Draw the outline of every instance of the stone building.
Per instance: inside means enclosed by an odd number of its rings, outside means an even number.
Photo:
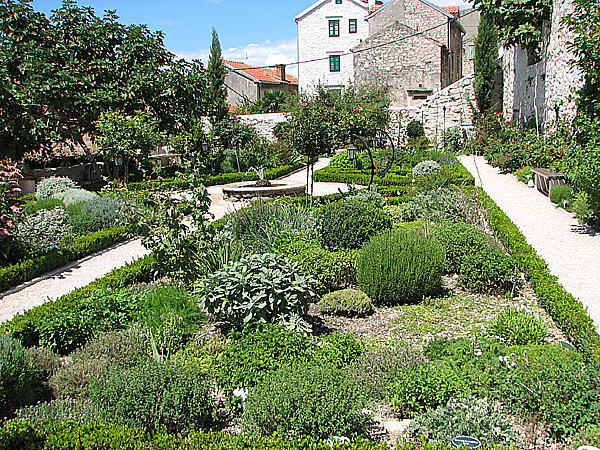
[[[369,11],[369,2],[365,0],[319,0],[296,17],[298,42],[298,60],[302,62],[299,66],[299,85],[300,91],[307,91],[319,84],[332,88],[337,88],[345,86],[354,81],[353,57],[349,50],[368,37],[368,25],[364,20]]]
[[[271,67],[254,67],[240,62],[224,61],[227,72],[225,79],[225,84],[227,88],[227,101],[229,105],[235,106],[241,103],[245,99],[252,101],[258,100],[264,97],[265,92],[272,90],[298,91],[298,79],[286,73],[285,66],[283,64]]]
[[[561,21],[563,17],[573,11],[573,0],[554,0],[552,18],[545,28],[539,51],[524,49],[518,46],[502,49],[501,64],[503,79],[503,111],[505,119],[519,124],[528,123],[542,132],[546,126],[558,119],[572,119],[577,111],[573,98],[573,92],[583,85],[583,77],[578,69],[569,64],[574,57],[567,44],[575,38]]]
[[[369,27],[370,36],[351,50],[354,55],[354,67],[355,79],[358,84],[386,84],[392,87],[393,106],[410,106],[422,101],[461,78],[463,57],[462,38],[464,31],[454,14],[425,0],[393,0],[365,17]]]

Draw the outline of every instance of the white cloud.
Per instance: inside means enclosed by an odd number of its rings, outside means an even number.
[[[251,43],[241,47],[235,47],[227,49],[222,52],[224,59],[233,61],[244,62],[250,65],[262,67],[278,64],[290,64],[297,61],[297,46],[296,39],[291,40],[280,40],[272,42],[268,40],[259,44],[255,43]],[[181,52],[177,56],[186,60],[199,59],[207,66],[210,51],[202,49],[196,52]],[[297,65],[289,67],[285,70],[292,75],[297,76]]]

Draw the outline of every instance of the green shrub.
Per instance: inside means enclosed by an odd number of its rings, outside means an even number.
[[[563,207],[565,202],[570,203],[573,197],[573,190],[571,186],[565,184],[563,185],[557,185],[552,187],[549,193],[549,197],[552,202],[557,205]]]
[[[351,286],[356,285],[356,262],[357,250],[343,250],[331,252],[323,248],[317,240],[309,240],[299,237],[298,239],[292,240],[279,245],[278,250],[286,257],[299,263],[303,271],[308,275],[313,277],[316,281],[313,287],[315,293],[322,295],[330,291],[341,289]]]
[[[598,447],[600,446],[600,424],[596,424],[585,427],[574,435],[572,440],[573,444],[572,447],[577,448],[583,445]]]
[[[319,439],[324,439],[334,436],[356,437],[367,434],[371,418],[363,412],[366,402],[359,383],[347,375],[344,371],[325,366],[315,365],[309,366],[301,365],[296,367],[283,367],[268,377],[252,391],[246,402],[246,408],[243,420],[245,429],[251,433],[267,436],[277,433],[286,436],[309,436]]]
[[[24,221],[19,224],[17,238],[25,248],[29,256],[38,256],[48,252],[52,249],[61,247],[65,236],[72,230],[68,223],[68,217],[63,207],[58,207],[51,210],[41,209],[34,215],[27,216]]]
[[[407,125],[406,129],[406,133],[409,138],[415,138],[420,137],[425,135],[424,128],[422,122],[421,122],[417,120],[413,120]]]
[[[47,402],[40,403],[22,408],[16,412],[18,420],[28,422],[39,426],[41,424],[46,421],[73,420],[83,423],[89,423],[95,421],[99,421],[101,418],[98,408],[89,399],[77,398],[70,398],[60,398]]]
[[[63,200],[65,207],[67,207],[76,203],[81,203],[95,200],[98,196],[96,193],[82,189],[71,189],[61,192],[54,194],[52,198]]]
[[[81,348],[73,352],[70,356],[54,373],[48,381],[58,399],[80,398],[84,399],[89,397],[90,387],[97,383],[101,383],[113,372],[117,370],[124,370],[147,362],[150,356],[148,339],[140,329],[135,326],[127,330],[113,331],[100,334]],[[66,419],[70,417],[61,417]]]
[[[424,192],[415,196],[411,201],[400,205],[403,221],[414,221],[418,220],[435,221],[454,221],[467,219],[470,215],[470,204],[467,198],[463,192],[453,189],[437,189],[432,191]]]
[[[347,199],[369,203],[373,204],[381,209],[385,205],[386,201],[384,197],[377,191],[377,185],[373,184],[368,188],[358,190],[350,191],[353,193]]]
[[[30,215],[34,214],[43,209],[47,210],[51,210],[55,208],[64,206],[63,201],[59,199],[51,197],[47,197],[27,204],[23,209],[23,213],[26,215]]]
[[[107,421],[145,429],[151,432],[163,428],[169,433],[188,433],[194,430],[205,429],[212,423],[214,408],[209,381],[199,373],[185,370],[177,366],[169,364],[151,362],[146,365],[139,366],[116,373],[94,389],[92,396],[93,402],[100,408],[103,419]]]
[[[463,136],[461,132],[462,131],[460,126],[454,126],[448,128],[444,131],[443,140],[443,148],[447,151],[456,153],[460,153],[462,149],[463,145]],[[466,133],[465,136],[466,139]]]
[[[26,352],[21,343],[7,334],[0,334],[0,411],[1,417],[6,417],[12,414],[16,408],[29,404],[33,399],[33,390],[36,377],[34,363],[30,355]]]
[[[334,168],[345,169],[358,169],[369,168],[371,164],[367,152],[360,152],[356,154],[357,158],[355,163],[350,160],[346,151],[340,151],[331,157],[328,167]]]
[[[444,443],[450,442],[455,436],[474,436],[486,447],[490,447],[496,444],[512,445],[518,443],[518,438],[509,421],[502,413],[485,399],[479,399],[472,396],[463,396],[450,400],[447,404],[425,412],[414,419],[409,426],[408,432],[416,437],[424,438],[429,441]]]
[[[508,345],[522,345],[541,344],[547,333],[547,328],[542,322],[537,320],[530,312],[510,308],[502,311],[487,324],[486,329],[488,334],[499,337],[505,340]]]
[[[90,217],[93,221],[94,225],[89,231],[95,231],[112,227],[116,225],[118,220],[121,216],[123,207],[123,203],[119,200],[106,196],[98,196],[84,203],[81,208],[81,215]]]
[[[443,222],[431,230],[431,236],[441,244],[446,250],[446,256],[448,264],[447,269],[448,273],[459,273],[463,262],[472,255],[481,251],[485,251],[491,244],[491,238],[487,237],[484,233],[473,225],[460,221],[456,222]]]
[[[434,295],[441,287],[441,277],[444,271],[445,263],[445,250],[434,241],[417,234],[403,231],[395,231],[373,237],[363,248],[358,256],[357,265],[357,279],[360,287],[373,301],[377,305],[393,305],[419,302],[425,296]]]
[[[515,172],[515,175],[519,181],[524,183],[526,184],[531,180],[534,178],[534,174],[532,171],[530,166],[527,166],[521,169],[517,169]]]
[[[56,194],[66,191],[70,189],[77,189],[78,187],[76,183],[71,179],[67,177],[58,177],[54,176],[52,177],[46,178],[41,181],[37,184],[36,189],[36,198],[41,199],[54,196]]]
[[[422,364],[417,370],[402,370],[398,375],[389,392],[390,399],[395,411],[404,417],[408,417],[420,414],[426,410],[446,404],[453,397],[470,393],[468,382],[458,373],[452,365],[445,362]]]
[[[364,292],[353,289],[345,289],[326,294],[318,304],[318,308],[322,313],[339,315],[351,317],[360,316],[364,316],[373,312],[373,306],[372,302]]]
[[[197,284],[194,292],[199,295],[200,306],[210,314],[239,326],[257,323],[267,323],[294,318],[303,314],[313,294],[311,288],[314,281],[300,270],[299,264],[284,257],[279,257],[273,254],[252,254],[227,265],[221,270],[208,276]]]
[[[420,162],[414,167],[412,171],[413,177],[420,177],[439,172],[441,167],[439,163],[435,161],[427,160]]]
[[[510,291],[516,281],[515,274],[515,262],[512,257],[502,252],[490,247],[488,247],[470,255],[468,258],[464,259],[461,265],[459,281],[462,285],[479,292],[493,292],[497,291],[506,292]]]
[[[360,248],[372,236],[382,231],[391,229],[391,220],[382,210],[371,204],[352,200],[343,200],[324,206],[322,211],[321,240],[324,247],[332,250]]]

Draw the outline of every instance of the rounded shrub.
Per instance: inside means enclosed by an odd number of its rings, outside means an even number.
[[[62,200],[57,198],[47,197],[48,198],[41,199],[34,202],[28,203],[23,209],[23,213],[26,215],[30,215],[34,214],[43,209],[50,210],[55,208],[65,206]]]
[[[393,232],[386,233],[373,237],[362,249],[358,256],[357,267],[357,280],[361,289],[374,301],[375,305],[393,305],[419,302],[423,297],[435,294],[441,287],[445,264],[445,250],[436,242],[416,233],[398,230]]]
[[[37,184],[36,191],[36,198],[41,199],[54,196],[56,194],[72,189],[77,189],[78,187],[76,183],[71,179],[67,177],[58,177],[55,176],[43,179],[40,183]]]
[[[99,196],[96,193],[82,189],[71,189],[54,194],[53,198],[62,200],[67,208],[71,204],[90,201],[95,199]]]
[[[322,245],[331,250],[360,248],[373,235],[392,228],[392,223],[389,217],[383,210],[372,204],[354,200],[341,200],[324,206],[322,211],[321,234]]]
[[[209,275],[198,283],[194,291],[200,297],[200,307],[207,310],[209,314],[239,326],[249,325],[255,323],[269,323],[296,318],[304,313],[313,294],[311,287],[314,283],[313,279],[302,272],[298,263],[281,256],[269,253],[265,254],[252,254],[224,266],[221,270]]]
[[[373,312],[373,305],[371,299],[362,291],[354,289],[344,289],[326,294],[318,304],[319,310],[323,313],[352,317],[359,316],[364,316]]]
[[[563,201],[571,202],[573,197],[573,190],[571,186],[566,184],[564,185],[557,185],[552,187],[549,193],[549,197],[552,202],[557,205],[563,207]]]
[[[490,239],[480,230],[473,225],[460,221],[458,222],[443,222],[438,226],[432,229],[431,236],[435,239],[446,249],[447,267],[448,273],[459,273],[462,263],[471,255],[488,248],[490,244]]]
[[[95,231],[112,227],[116,225],[117,221],[120,217],[123,208],[123,204],[120,200],[106,196],[97,196],[83,203],[81,209],[81,214],[90,218],[93,224],[93,225],[90,231]]]
[[[18,239],[31,257],[38,256],[62,245],[64,237],[71,232],[71,227],[68,222],[69,218],[63,207],[57,207],[50,210],[43,209],[39,210],[36,214],[28,216],[24,221],[20,223],[17,234]]]
[[[0,334],[0,411],[1,417],[6,417],[12,414],[16,408],[30,403],[33,399],[33,388],[36,381],[36,372],[33,360],[19,341],[6,334]]]
[[[413,120],[407,125],[406,129],[406,133],[409,138],[415,138],[420,137],[425,135],[424,127],[423,126],[422,122],[421,122],[417,120]]]
[[[546,336],[547,332],[546,326],[527,311],[509,308],[501,312],[488,323],[486,329],[489,334],[500,337],[506,341],[508,345],[525,345],[540,344]]]
[[[441,166],[438,162],[430,160],[420,161],[412,170],[413,177],[420,177],[439,172],[441,168]]]
[[[490,292],[501,291],[506,292],[510,290],[513,285],[516,265],[512,257],[491,247],[489,247],[469,255],[461,264],[459,281],[464,286],[477,292]]]
[[[244,428],[251,433],[268,436],[276,432],[283,435],[309,436],[319,439],[326,439],[332,436],[356,437],[367,433],[371,419],[363,410],[367,403],[360,384],[344,371],[323,365],[301,365],[296,367],[283,367],[269,377],[252,391],[246,402],[246,409],[243,420]]]
[[[92,393],[92,402],[101,409],[103,420],[129,426],[142,428],[152,432],[161,428],[170,433],[187,433],[200,429],[207,429],[213,420],[214,405],[211,394],[211,385],[204,375],[193,371],[188,371],[178,366],[167,363],[152,362],[145,365],[137,366],[114,374],[103,383],[96,386]]]
[[[474,436],[486,447],[491,447],[495,444],[506,445],[517,444],[518,437],[509,420],[486,399],[479,399],[469,395],[451,399],[447,404],[425,412],[414,419],[408,430],[411,435],[438,443],[448,443],[455,437],[459,435]]]

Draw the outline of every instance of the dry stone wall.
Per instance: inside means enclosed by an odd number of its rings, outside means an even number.
[[[272,142],[276,141],[273,131],[276,125],[281,122],[286,121],[287,119],[284,113],[271,113],[267,114],[238,115],[240,122],[246,125],[252,126],[257,131],[258,135],[267,139]]]

